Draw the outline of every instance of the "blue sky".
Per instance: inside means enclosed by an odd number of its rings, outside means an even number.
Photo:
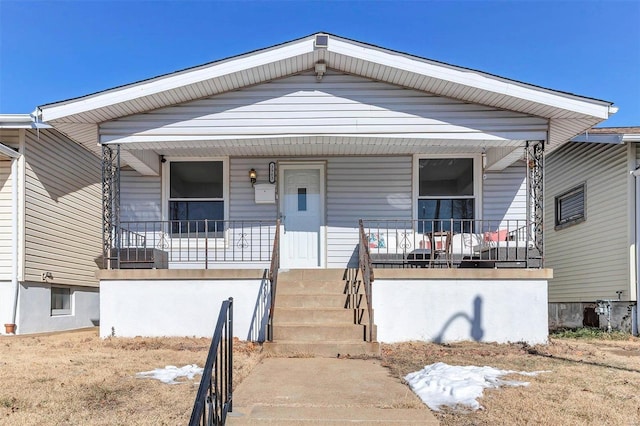
[[[601,126],[640,126],[640,1],[569,1],[565,2],[395,1],[223,1],[54,1],[0,0],[0,113],[30,113],[36,106],[76,97],[280,43],[321,31],[424,57],[479,70],[541,86],[614,102],[621,110]]]

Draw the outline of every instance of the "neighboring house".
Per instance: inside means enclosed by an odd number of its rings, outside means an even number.
[[[36,124],[29,115],[0,115],[0,322],[8,325],[2,332],[14,331],[18,334],[64,330],[97,325],[99,318],[99,300],[95,258],[99,255],[101,246],[100,159],[56,130],[40,123]]]
[[[640,127],[621,128],[595,128],[567,143],[548,156],[546,166],[546,246],[546,265],[554,270],[554,276],[549,285],[549,321],[552,328],[581,326],[585,325],[606,327],[610,324],[614,328],[638,334],[638,252],[637,248],[640,213],[640,185],[638,168],[640,164]],[[611,316],[609,322],[607,310],[611,305]]]
[[[211,335],[220,301],[234,296],[235,336],[263,340],[272,292],[269,272],[292,286],[318,279],[317,292],[332,273],[348,278],[370,255],[375,267],[371,294],[379,341],[420,339],[439,341],[465,340],[546,342],[547,338],[547,282],[553,272],[543,267],[542,221],[543,157],[566,141],[607,118],[616,110],[612,103],[547,89],[326,34],[314,34],[291,42],[82,97],[38,107],[36,117],[102,157],[104,269],[99,272],[101,295],[101,336]],[[284,295],[275,297],[276,318],[288,299]],[[359,288],[359,279],[346,282],[345,289]],[[276,245],[276,223],[281,225]]]

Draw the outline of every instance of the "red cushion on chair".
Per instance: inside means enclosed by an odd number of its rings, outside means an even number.
[[[509,232],[506,228],[501,230],[496,231],[498,232],[485,232],[484,235],[484,241],[487,242],[491,242],[506,241]]]

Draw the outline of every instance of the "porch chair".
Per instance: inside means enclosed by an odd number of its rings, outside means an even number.
[[[439,232],[433,232],[429,234],[431,250],[431,256],[429,264],[430,269],[435,264],[445,264],[448,268],[452,268],[452,233],[448,231],[443,231]]]

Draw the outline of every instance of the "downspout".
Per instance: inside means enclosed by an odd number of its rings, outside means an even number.
[[[12,187],[12,224],[11,251],[12,265],[11,282],[13,298],[11,322],[15,329],[19,294],[18,271],[18,232],[19,228],[18,223],[19,218],[18,197],[18,182],[19,178],[18,173],[18,158],[13,158],[11,165]]]
[[[640,330],[640,315],[638,303],[640,298],[640,282],[638,278],[638,273],[640,266],[640,251],[638,248],[638,244],[640,241],[640,166],[636,170],[631,172],[634,177],[635,189],[634,194],[635,192],[635,239],[634,243],[636,264],[635,278],[636,288],[636,304],[632,311],[632,334],[638,337]]]

